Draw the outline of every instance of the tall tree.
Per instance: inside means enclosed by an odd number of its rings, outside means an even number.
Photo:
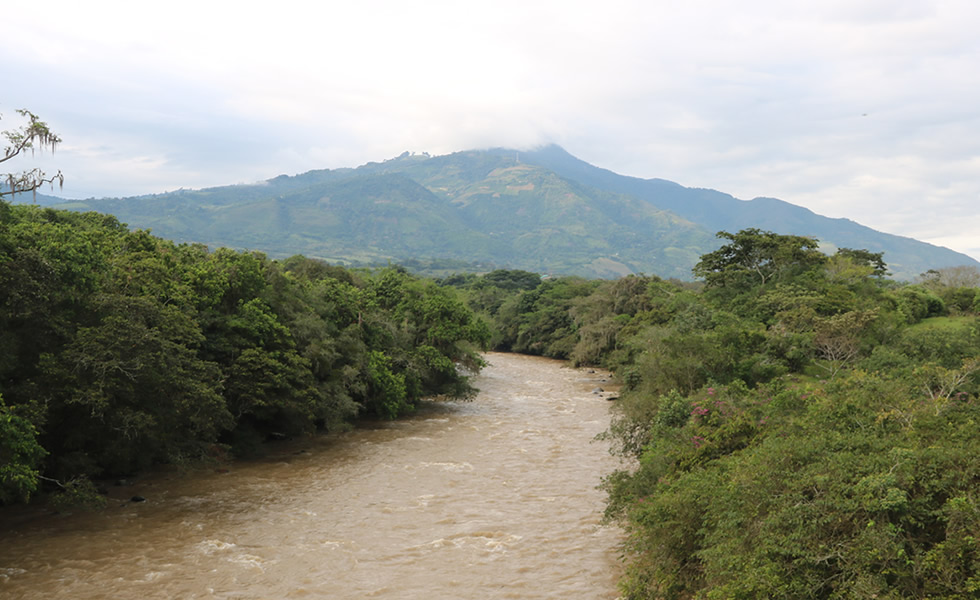
[[[844,257],[852,260],[855,264],[871,268],[872,274],[876,277],[884,277],[889,274],[886,263],[883,258],[884,252],[879,252],[875,253],[865,249],[840,248],[837,252],[838,256]]]
[[[810,237],[778,234],[749,227],[734,234],[724,231],[719,232],[716,236],[731,242],[710,253],[703,255],[693,269],[695,275],[704,279],[708,287],[723,287],[735,286],[741,288],[752,287],[783,279],[822,264],[826,261],[826,256],[819,251],[817,240]]]

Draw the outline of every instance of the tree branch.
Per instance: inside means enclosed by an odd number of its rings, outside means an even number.
[[[48,148],[54,152],[58,143],[62,141],[60,137],[50,131],[46,123],[40,120],[36,115],[25,109],[15,111],[29,120],[29,124],[17,130],[1,132],[11,145],[5,148],[3,157],[0,157],[0,164],[20,155],[26,149],[34,149],[36,143],[40,145],[41,149]],[[36,195],[36,191],[41,185],[59,183],[59,188],[63,186],[64,177],[60,170],[54,175],[49,177],[39,169],[35,169],[17,174],[12,173],[0,175],[1,178],[9,189],[0,191],[0,198],[17,194],[29,192]]]

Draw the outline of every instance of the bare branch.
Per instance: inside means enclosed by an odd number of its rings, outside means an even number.
[[[3,131],[2,135],[10,145],[4,148],[3,155],[0,159],[0,164],[19,156],[24,150],[49,149],[53,153],[58,145],[62,140],[48,128],[47,124],[42,121],[33,113],[25,109],[18,109],[16,113],[28,119],[28,124],[16,130]],[[53,186],[56,181],[61,189],[65,178],[60,170],[54,175],[49,177],[38,168],[18,173],[0,174],[0,180],[6,185],[6,189],[0,190],[0,198],[26,192],[30,192],[36,196],[36,190],[45,183]]]

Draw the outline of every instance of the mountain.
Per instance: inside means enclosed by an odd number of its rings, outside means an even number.
[[[816,237],[826,251],[832,252],[839,248],[858,248],[884,253],[884,258],[895,278],[909,280],[931,268],[965,265],[980,266],[976,260],[962,253],[909,238],[880,232],[847,219],[823,217],[805,208],[777,199],[761,197],[746,201],[739,200],[728,194],[709,189],[687,188],[676,183],[660,179],[645,179],[623,176],[587,163],[569,154],[559,146],[551,145],[519,154],[522,161],[545,167],[561,175],[588,185],[642,199],[700,225],[713,232],[724,230],[732,232],[751,227],[786,234]],[[496,151],[505,154],[511,151]]]
[[[260,250],[278,257],[300,254],[353,265],[410,261],[457,270],[508,267],[547,273],[610,277],[640,272],[687,279],[699,256],[718,247],[717,231],[751,227],[783,233],[817,237],[828,251],[842,246],[881,252],[895,277],[909,279],[931,268],[979,263],[963,254],[907,238],[882,233],[845,219],[830,219],[780,200],[762,197],[747,202],[713,190],[688,188],[666,180],[626,177],[581,161],[555,145],[528,152],[500,149],[461,152],[436,157],[409,154],[351,169],[317,170],[293,176],[283,175],[258,184],[229,186],[126,198],[71,201],[39,196],[39,202],[73,210],[93,210],[114,214],[123,222],[178,241]]]

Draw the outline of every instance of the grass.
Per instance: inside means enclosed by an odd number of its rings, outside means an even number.
[[[975,326],[978,319],[976,315],[967,315],[963,316],[957,316],[935,317],[927,318],[916,324],[911,326],[910,330],[914,331],[931,330],[938,331],[942,330],[954,332],[966,331]]]

